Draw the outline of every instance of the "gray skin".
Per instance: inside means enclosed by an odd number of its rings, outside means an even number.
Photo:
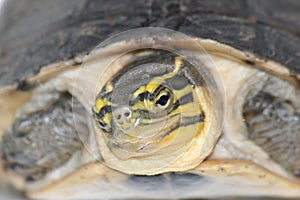
[[[70,59],[77,55],[86,54],[98,44],[110,36],[126,30],[141,27],[158,26],[173,29],[192,36],[212,39],[229,45],[241,50],[251,52],[262,57],[276,61],[290,68],[290,77],[300,76],[300,12],[300,1],[295,0],[288,1],[272,0],[260,1],[256,0],[208,1],[186,1],[134,0],[130,1],[116,0],[110,1],[94,0],[78,0],[34,1],[26,0],[17,3],[13,0],[5,5],[5,11],[0,23],[0,87],[18,82],[18,89],[26,91],[33,86],[27,84],[26,78],[39,72],[42,66],[55,62]],[[132,176],[130,180],[143,182],[143,177]],[[169,174],[177,180],[180,175],[176,174]],[[249,61],[244,61],[249,64],[256,64]],[[202,177],[196,176],[195,180]],[[162,178],[159,176],[152,179]]]

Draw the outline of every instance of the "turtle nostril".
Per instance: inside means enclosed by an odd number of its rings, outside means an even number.
[[[116,120],[121,124],[122,124],[127,121],[128,122],[130,121],[131,113],[130,107],[129,109],[127,106],[123,106],[118,108],[114,111]]]
[[[125,112],[124,115],[128,118],[130,116],[130,112]]]

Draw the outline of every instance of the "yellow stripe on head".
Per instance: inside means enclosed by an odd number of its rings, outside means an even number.
[[[154,92],[159,86],[161,82],[154,80],[152,81],[148,84],[146,86],[146,91],[147,91],[152,94],[154,93]]]
[[[146,85],[144,85],[142,86],[133,93],[133,97],[135,97],[135,98],[140,94],[144,93],[146,90]]]
[[[137,96],[146,92],[150,92],[148,93],[153,94],[156,89],[164,82],[164,78],[163,80],[161,77],[157,77],[152,80],[146,85],[141,86],[140,88],[136,90],[133,94],[134,97],[138,97]]]
[[[111,105],[111,103],[107,101],[108,100],[102,98],[98,98],[98,100],[97,98],[94,106],[94,111],[95,113],[99,113],[102,107],[106,106],[107,105]]]
[[[94,107],[94,111],[95,113],[99,113],[101,109],[105,104],[105,103],[102,98],[100,99],[96,99],[96,101]]]
[[[193,87],[192,89],[191,85],[185,85],[187,86],[182,89],[178,90],[173,90],[173,92],[175,95],[177,99],[179,99],[184,96],[190,93],[191,91],[193,94]]]

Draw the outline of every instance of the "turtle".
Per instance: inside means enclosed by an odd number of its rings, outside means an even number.
[[[15,4],[6,4],[6,22],[1,26],[0,93],[0,167],[2,193],[18,193],[22,197],[30,199],[175,199],[204,198],[208,199],[257,198],[299,198],[300,194],[300,55],[300,45],[298,19],[299,1],[262,1],[224,1],[160,1],[156,0],[144,1],[61,1],[28,1]]]

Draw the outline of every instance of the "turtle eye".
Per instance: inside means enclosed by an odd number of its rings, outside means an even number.
[[[161,95],[160,95],[158,99],[155,103],[156,105],[162,108],[163,108],[167,107],[170,103],[170,95],[169,93],[165,93]]]

